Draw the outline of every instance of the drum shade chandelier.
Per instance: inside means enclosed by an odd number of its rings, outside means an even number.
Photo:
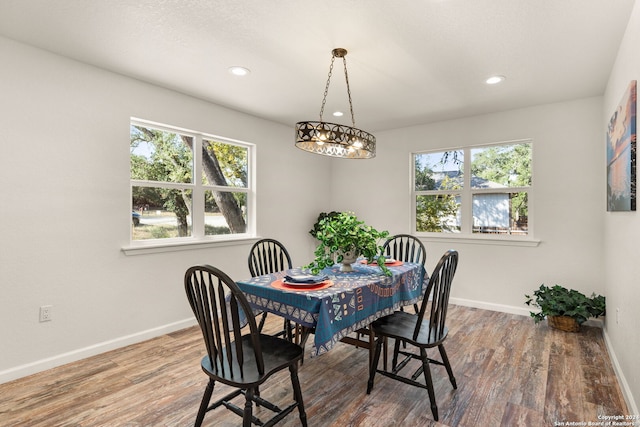
[[[373,135],[363,130],[356,128],[346,63],[347,50],[342,48],[332,49],[332,58],[320,111],[320,121],[303,121],[296,123],[296,141],[295,145],[299,148],[314,153],[334,157],[352,159],[366,159],[375,157],[376,145],[376,140]],[[342,58],[343,62],[352,124],[352,127],[323,121],[323,115],[333,69],[335,57]]]

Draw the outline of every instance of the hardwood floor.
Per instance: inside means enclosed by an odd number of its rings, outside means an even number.
[[[445,344],[459,388],[453,391],[443,367],[431,367],[441,421],[433,422],[426,391],[378,375],[371,395],[366,394],[368,352],[342,343],[326,354],[315,358],[306,357],[299,376],[310,426],[469,426],[520,426],[524,427],[553,426],[563,422],[598,422],[598,415],[623,415],[628,413],[599,328],[586,327],[578,334],[553,330],[542,324],[537,326],[527,317],[450,305],[448,321],[450,334]],[[207,381],[198,364],[205,350],[199,330],[193,327],[0,385],[0,426],[192,426]],[[288,402],[292,394],[288,375],[286,371],[277,375],[260,390],[262,395],[278,403]],[[223,408],[207,413],[203,426],[240,426],[240,418]],[[278,425],[300,426],[297,410]],[[280,317],[269,315],[266,331],[281,327]],[[214,398],[226,390],[224,385],[215,385]]]

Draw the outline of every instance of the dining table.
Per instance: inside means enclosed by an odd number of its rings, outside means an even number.
[[[356,341],[362,342],[362,346],[370,349],[370,357],[373,346],[373,335],[369,333],[369,343],[348,336],[352,333],[365,330],[374,320],[392,313],[407,305],[412,305],[421,298],[426,287],[428,276],[422,264],[392,260],[385,264],[391,274],[387,276],[375,262],[370,264],[365,260],[361,259],[352,264],[352,272],[342,272],[339,264],[323,269],[317,276],[321,278],[311,283],[294,283],[286,279],[311,274],[303,267],[295,268],[238,281],[237,285],[243,291],[255,312],[264,311],[276,314],[294,322],[306,332],[302,341],[302,346],[312,330],[314,338],[311,353],[312,357],[324,354],[333,348],[338,342],[343,341],[358,345]]]

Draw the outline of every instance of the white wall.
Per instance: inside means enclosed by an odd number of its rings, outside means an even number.
[[[296,264],[310,262],[314,241],[307,233],[328,197],[328,190],[322,185],[330,160],[295,149],[292,129],[89,66],[0,38],[0,237],[0,382],[186,325],[192,317],[183,290],[182,275],[189,266],[205,262],[219,266],[234,278],[248,277],[247,256],[251,241],[237,245],[159,254],[127,256],[120,249],[129,243],[130,204],[129,175],[129,120],[132,116],[237,139],[257,144],[258,234],[282,240],[288,247]],[[53,322],[38,322],[39,306],[53,304]]]
[[[533,142],[533,167],[534,197],[530,203],[535,230],[534,237],[541,241],[538,247],[525,247],[463,243],[459,241],[426,242],[428,254],[427,264],[431,269],[446,249],[455,248],[460,252],[460,262],[451,296],[459,302],[511,312],[529,314],[523,296],[543,284],[560,284],[589,293],[604,293],[602,225],[605,202],[602,185],[604,175],[602,145],[603,138],[601,98],[598,97],[516,110],[378,133],[378,157],[372,161],[362,162],[339,161],[333,164],[334,182],[379,182],[378,191],[359,185],[353,187],[351,192],[334,192],[336,208],[353,210],[377,228],[388,230],[392,233],[410,232],[410,181],[410,152],[531,138]]]
[[[638,413],[638,402],[640,398],[640,369],[638,369],[638,354],[640,354],[640,280],[640,212],[610,212],[605,214],[604,229],[604,241],[606,257],[606,284],[607,306],[606,334],[614,351],[615,361],[622,377],[626,379],[623,385],[636,403],[632,403],[631,413]],[[631,80],[640,80],[640,58],[638,54],[640,46],[640,5],[636,2],[622,43],[606,89],[601,127],[606,128],[611,116],[622,98]],[[600,184],[603,193],[606,189],[606,176]],[[616,321],[616,310],[620,310]]]

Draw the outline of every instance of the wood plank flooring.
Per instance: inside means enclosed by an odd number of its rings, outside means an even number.
[[[439,422],[433,421],[426,391],[378,375],[372,394],[366,395],[368,351],[341,343],[327,354],[314,358],[306,357],[299,374],[310,426],[390,426],[475,427],[480,426],[531,427],[555,426],[562,422],[596,422],[599,415],[619,415],[628,413],[599,328],[585,327],[577,334],[553,330],[542,324],[536,325],[527,317],[450,305],[448,321],[450,334],[445,344],[459,388],[453,391],[444,368],[433,365],[432,371],[440,418]],[[207,379],[198,366],[204,351],[199,329],[190,328],[0,385],[0,426],[50,427],[55,426],[188,426],[193,424]],[[262,395],[278,403],[288,403],[292,395],[288,371],[277,375],[260,390]],[[203,426],[239,426],[241,419],[223,408],[207,413]],[[298,415],[296,410],[278,425],[284,426],[300,426]],[[266,328],[267,332],[281,326],[280,318],[270,314]],[[216,385],[214,398],[227,389],[224,385]]]

